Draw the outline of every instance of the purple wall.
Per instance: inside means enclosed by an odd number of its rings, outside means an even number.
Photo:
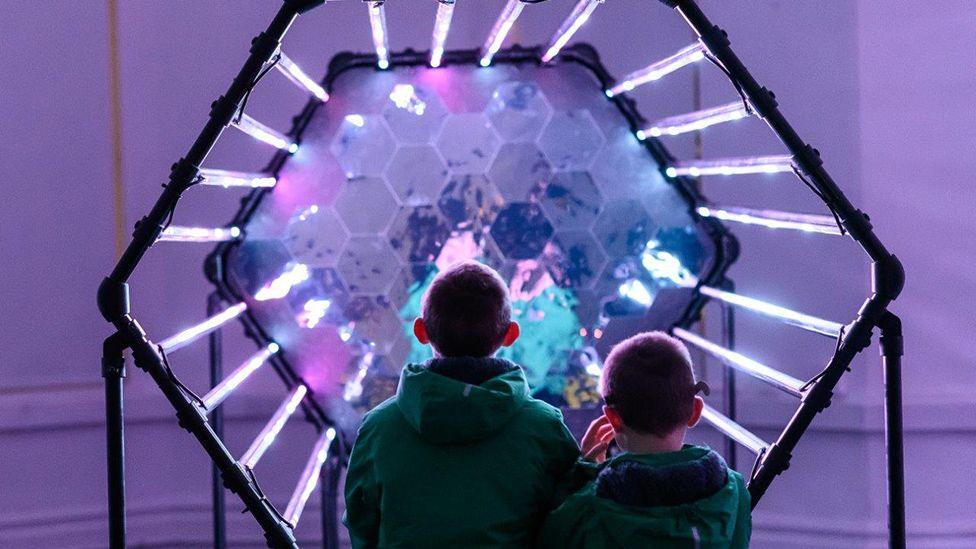
[[[976,534],[976,522],[962,501],[976,495],[969,467],[976,424],[971,390],[976,389],[976,349],[971,340],[976,281],[967,266],[976,249],[964,235],[971,225],[976,82],[976,3],[952,0],[924,10],[908,0],[819,3],[709,0],[702,7],[729,32],[735,48],[760,81],[772,89],[801,134],[821,150],[831,172],[855,203],[870,213],[882,237],[906,263],[910,282],[896,309],[906,318],[906,414],[912,547],[957,547]],[[85,547],[105,544],[102,409],[98,368],[100,339],[109,332],[93,307],[94,288],[112,262],[113,242],[106,9],[99,2],[4,6],[0,34],[4,82],[0,90],[0,153],[7,175],[0,210],[0,297],[4,319],[0,337],[0,482],[0,545]],[[268,21],[277,3],[123,3],[120,9],[124,170],[127,226],[149,209],[173,161],[181,156],[245,56],[247,43]],[[875,350],[859,358],[834,404],[799,446],[793,467],[775,483],[756,515],[756,546],[873,547],[884,545],[884,495],[881,378]],[[142,372],[132,371],[127,382],[130,519],[132,541],[159,546],[208,540],[207,462],[193,440],[177,428],[170,409]],[[868,292],[868,265],[851,241],[734,227],[743,244],[742,258],[732,272],[742,292],[846,323]],[[150,333],[159,339],[203,316],[207,287],[199,268],[208,246],[161,244],[151,252],[133,279],[134,312]],[[596,45],[611,71],[619,76],[692,41],[684,21],[653,1],[619,0],[604,4],[577,37]],[[315,76],[323,72],[330,56],[343,49],[367,50],[370,46],[365,8],[350,0],[322,7],[300,20],[286,40],[286,52]],[[832,343],[741,314],[739,326],[741,351],[802,378],[815,374],[829,355]],[[703,189],[715,202],[823,213],[823,207],[794,179],[760,177],[705,180]],[[260,373],[230,405],[229,448],[240,454],[282,395],[271,371]],[[283,505],[312,443],[310,427],[295,421],[283,434],[286,451],[270,452],[257,471],[273,502]],[[716,128],[705,135],[704,156],[784,152],[759,121],[743,121],[734,128]],[[765,438],[773,438],[795,404],[750,382],[741,383],[745,422]],[[274,73],[254,93],[248,111],[273,127],[285,128],[305,97]],[[387,5],[391,46],[426,49],[435,6],[392,1]],[[649,119],[691,109],[691,70],[634,93]],[[233,214],[239,194],[213,189],[192,189],[179,208],[177,224],[223,223]],[[230,129],[207,165],[252,170],[263,165],[270,152]],[[516,29],[525,45],[545,41],[572,5],[567,0],[527,8]],[[496,9],[460,3],[448,46],[477,47]],[[174,369],[192,387],[205,388],[205,351],[201,345],[174,354]],[[702,66],[704,105],[734,100],[734,91],[712,67]],[[233,365],[254,350],[235,327],[227,331],[227,362]],[[255,526],[230,512],[232,540],[257,539]],[[298,531],[304,540],[318,536],[314,502]],[[692,141],[675,139],[667,144],[681,158],[693,155]],[[707,322],[713,333],[717,316],[710,310]]]

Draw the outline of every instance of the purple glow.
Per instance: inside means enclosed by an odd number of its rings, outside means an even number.
[[[186,329],[166,339],[159,343],[160,347],[166,352],[171,352],[179,349],[193,342],[202,336],[207,334],[240,315],[247,308],[246,304],[242,302],[232,306],[194,326]]]
[[[238,387],[251,375],[267,362],[269,358],[279,350],[277,343],[270,343],[267,347],[254,354],[229,375],[209,391],[202,399],[205,408],[210,412],[218,406]]]
[[[629,74],[620,82],[605,92],[608,97],[612,97],[621,93],[632,90],[637,86],[657,80],[687,65],[704,59],[704,47],[699,43],[694,43],[668,57]]]
[[[698,207],[697,212],[704,217],[711,217],[722,220],[777,229],[786,229],[830,235],[838,235],[842,234],[834,219],[830,216],[807,214],[800,214],[770,210],[758,210],[745,208],[727,207],[722,208],[708,207]]]
[[[788,155],[769,155],[765,156],[725,158],[710,160],[678,161],[666,169],[666,173],[669,177],[686,176],[696,177],[711,175],[735,175],[769,173],[784,173],[793,171],[793,158]]]
[[[542,63],[548,63],[552,60],[589,18],[598,4],[602,3],[603,0],[579,0],[570,14],[564,21],[552,38],[550,44],[541,59]]]
[[[842,324],[808,315],[756,299],[702,285],[700,292],[705,295],[735,306],[739,306],[783,321],[789,324],[828,336],[835,337],[840,335]]]
[[[303,385],[298,385],[281,404],[244,454],[240,461],[244,466],[253,469],[280,432],[290,417],[296,410],[307,393],[307,388]]]
[[[234,126],[243,132],[258,140],[283,150],[293,153],[298,150],[298,146],[282,134],[272,129],[257,121],[248,115],[242,113],[239,120],[232,122]]]
[[[279,51],[279,59],[275,67],[291,81],[298,86],[308,91],[318,99],[323,102],[327,101],[329,97],[328,93],[317,83],[311,78],[296,64],[287,56],[282,52]]]
[[[276,182],[275,177],[269,174],[245,172],[215,169],[201,169],[199,174],[202,178],[199,184],[214,186],[220,186],[225,188],[234,187],[263,188],[270,188],[275,186]]]
[[[382,1],[373,1],[368,3],[368,9],[373,42],[377,55],[377,67],[384,70],[389,68],[389,54],[385,13],[384,5]]]
[[[500,49],[511,29],[524,8],[524,3],[520,0],[507,0],[506,4],[491,30],[487,39],[480,52],[481,56],[479,62],[482,67],[489,67],[494,56]]]
[[[703,409],[702,414],[702,418],[711,424],[719,431],[757,455],[761,454],[770,445],[737,423],[733,421],[710,406],[706,404]]]
[[[748,374],[791,395],[798,397],[803,397],[803,382],[795,378],[733,351],[711,342],[695,334],[680,328],[673,328],[674,335],[706,352],[728,366]]]
[[[291,263],[281,275],[266,284],[255,293],[254,298],[258,301],[265,301],[275,299],[280,299],[286,296],[294,286],[309,279],[310,273],[308,268],[305,264],[299,263]]]
[[[181,226],[169,226],[159,234],[156,242],[197,242],[195,243],[230,241],[236,239],[242,234],[238,227],[220,228],[189,227]]]
[[[436,68],[440,66],[444,51],[444,47],[452,20],[454,8],[454,0],[438,0],[438,8],[435,21],[432,39],[431,57],[429,63],[431,67]]]
[[[297,526],[307,500],[315,489],[319,481],[321,469],[328,456],[329,447],[336,434],[335,429],[329,427],[318,439],[308,460],[297,485],[288,503],[284,517],[293,527]]]
[[[747,117],[749,113],[743,101],[736,101],[724,105],[680,115],[662,119],[645,129],[638,131],[636,136],[640,139],[644,139],[646,135],[657,137],[664,135],[672,136],[703,129],[718,124],[737,120]]]

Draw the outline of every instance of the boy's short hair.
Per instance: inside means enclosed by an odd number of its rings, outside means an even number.
[[[475,357],[491,356],[501,345],[511,321],[511,305],[506,285],[497,272],[489,267],[473,261],[467,261],[453,265],[436,276],[423,297],[422,316],[430,341],[440,354],[446,357],[468,356]]]
[[[641,433],[665,436],[686,423],[692,415],[694,397],[699,390],[708,390],[702,383],[696,384],[690,355],[686,347],[677,339],[662,332],[655,331],[636,335],[617,344],[612,350],[605,361],[601,380],[601,392],[607,405],[612,406],[627,427]]]

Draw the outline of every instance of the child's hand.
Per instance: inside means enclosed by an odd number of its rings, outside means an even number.
[[[601,463],[606,460],[606,451],[615,434],[609,420],[605,415],[602,415],[590,423],[581,441],[581,451],[583,459]]]

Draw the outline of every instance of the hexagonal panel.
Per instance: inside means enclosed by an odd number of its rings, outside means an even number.
[[[399,148],[385,171],[384,178],[396,192],[404,205],[415,206],[431,204],[435,202],[444,186],[447,175],[447,170],[441,157],[432,146],[410,146]]]
[[[552,241],[547,245],[544,255],[546,265],[555,283],[563,288],[578,289],[585,289],[591,287],[598,276],[602,273],[607,259],[600,245],[589,231],[573,231],[557,232]]]
[[[313,205],[294,216],[289,222],[284,240],[286,246],[293,257],[298,261],[312,267],[335,267],[340,252],[349,236],[348,232],[333,209],[329,208],[323,208]]]
[[[389,231],[389,241],[393,248],[404,262],[432,262],[436,259],[450,234],[446,221],[441,217],[434,206],[403,207],[393,223]]]
[[[350,292],[355,293],[362,293],[381,294],[386,292],[390,287],[392,281],[401,268],[396,256],[385,239],[378,235],[353,237],[349,240],[338,262],[338,270]]]
[[[476,233],[482,233],[494,220],[504,203],[504,199],[493,184],[483,175],[463,174],[450,177],[437,203],[439,209],[452,230],[469,230]]]
[[[367,343],[380,354],[386,354],[392,349],[393,345],[402,332],[402,324],[399,317],[385,297],[379,297],[359,296],[352,299],[347,308],[347,315],[350,320],[353,333]]]
[[[499,190],[505,199],[511,201],[527,201],[534,200],[542,193],[552,174],[550,165],[540,150],[532,144],[505,144],[501,148],[488,174],[491,181]]]
[[[540,147],[555,168],[561,170],[580,170],[588,168],[604,143],[604,137],[587,110],[579,109],[554,113],[538,141]]]
[[[499,140],[491,127],[489,120],[482,113],[468,113],[448,116],[437,140],[437,147],[452,172],[461,174],[470,173],[485,173],[493,160],[499,146]]]
[[[320,329],[326,326],[331,326],[335,327],[347,322],[344,311],[349,299],[348,292],[337,271],[331,268],[316,268],[310,270],[309,277],[292,288],[285,298],[295,315],[295,319],[299,326],[308,329]]]
[[[386,230],[399,208],[398,200],[389,187],[381,178],[351,178],[342,188],[336,200],[335,209],[338,215],[350,232],[354,234],[378,234]]]
[[[485,112],[490,119],[494,128],[503,139],[509,142],[531,142],[537,138],[552,112],[552,108],[537,84],[530,81],[505,82],[496,88]]]
[[[553,175],[541,196],[540,204],[556,229],[586,229],[591,227],[599,214],[602,202],[602,197],[589,174],[580,170],[570,172],[558,172]]]
[[[344,118],[332,142],[331,151],[344,171],[347,178],[366,176],[380,176],[396,148],[396,144],[383,118],[377,115],[348,114]]]
[[[402,144],[423,144],[432,142],[438,133],[444,121],[448,115],[448,111],[437,94],[428,88],[407,83],[395,84],[388,96],[389,101],[383,110],[383,115],[395,138]]]
[[[552,226],[537,204],[521,203],[511,203],[500,211],[491,229],[491,234],[500,251],[506,258],[515,260],[532,259],[538,256],[544,248],[553,232]]]
[[[597,219],[593,229],[594,234],[609,257],[622,257],[639,253],[653,236],[657,228],[641,204],[634,201],[617,200],[606,204],[603,211]]]

